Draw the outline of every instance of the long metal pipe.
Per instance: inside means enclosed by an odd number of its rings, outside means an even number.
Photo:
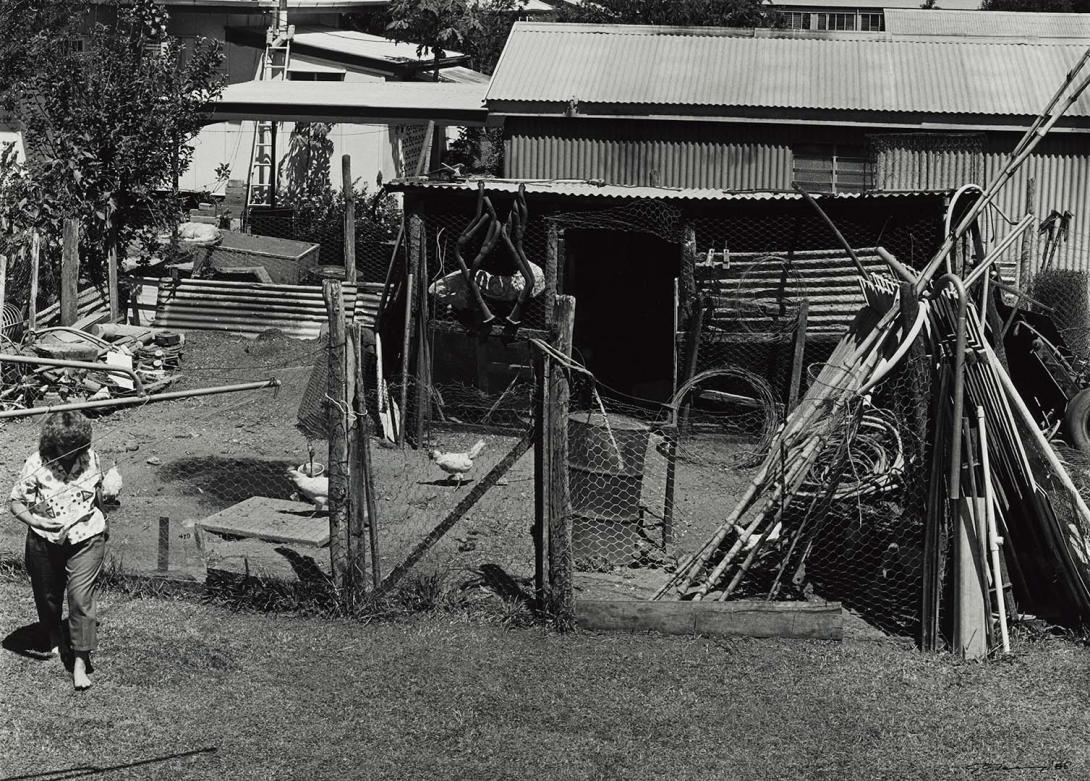
[[[1026,215],[1004,238],[992,251],[988,253],[964,279],[964,284],[967,288],[972,286],[1011,244],[1021,236],[1034,222],[1034,215]]]
[[[793,186],[807,201],[817,212],[831,230],[838,241],[847,252],[855,265],[861,276],[865,279],[869,280],[871,275],[862,264],[857,254],[831,219],[817,202],[813,196],[797,183]]]
[[[101,372],[128,375],[133,381],[135,390],[141,397],[145,396],[145,390],[142,382],[134,370],[123,367],[109,365],[101,363],[74,361],[60,359],[40,358],[42,357],[5,354],[0,354],[0,363],[6,362],[19,364],[83,369]]]
[[[19,410],[8,410],[0,411],[0,419],[7,419],[27,417],[63,411],[107,408],[112,407],[141,406],[152,403],[193,397],[204,396],[274,387],[279,387],[281,383],[276,378],[267,380],[241,384],[163,393],[137,397],[129,397],[80,402]]]
[[[949,482],[951,500],[960,499],[961,451],[961,439],[960,430],[964,409],[964,369],[968,312],[968,302],[964,285],[957,275],[948,273],[938,279],[934,295],[940,295],[943,285],[948,284],[954,289],[958,299],[958,310],[954,370],[953,429],[955,434],[951,439]]]

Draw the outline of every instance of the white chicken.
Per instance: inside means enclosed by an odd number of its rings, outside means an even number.
[[[287,472],[298,491],[305,499],[314,505],[317,510],[328,510],[328,478],[324,476],[310,477],[294,468],[289,468]]]
[[[757,545],[761,538],[762,532],[756,531],[748,537],[743,544],[743,549],[748,551]],[[779,540],[782,530],[782,523],[777,522],[765,540],[766,543],[771,543]],[[745,532],[745,528],[735,523],[734,528],[741,538]]]
[[[431,450],[428,457],[455,481],[459,488],[465,474],[473,468],[473,460],[478,457],[485,447],[485,443],[481,439],[466,452],[444,453],[438,450]]]
[[[102,498],[108,502],[116,502],[123,488],[123,482],[122,477],[115,464],[104,474],[101,484]]]

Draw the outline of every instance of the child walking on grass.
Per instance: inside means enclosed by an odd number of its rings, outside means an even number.
[[[73,684],[78,691],[90,688],[90,655],[97,643],[96,597],[97,580],[102,568],[108,528],[100,491],[102,479],[97,456],[91,448],[92,430],[90,421],[77,411],[51,413],[43,425],[37,451],[28,457],[10,496],[10,511],[28,527],[25,550],[25,558],[41,628],[47,633],[52,656],[59,654],[62,643],[62,600],[67,592],[69,633],[73,657]]]

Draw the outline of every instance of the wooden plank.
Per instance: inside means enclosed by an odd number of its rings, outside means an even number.
[[[801,387],[801,379],[804,362],[809,306],[809,299],[803,299],[800,306],[795,338],[792,368],[787,405],[787,413],[793,412],[798,403]]]
[[[79,237],[79,220],[69,218],[64,221],[60,283],[60,305],[59,309],[61,326],[70,326],[78,317],[78,300],[79,296],[78,285],[79,263],[78,249]]]
[[[30,287],[28,301],[28,313],[27,322],[29,330],[36,330],[38,317],[37,308],[37,302],[39,286],[39,275],[41,251],[41,236],[35,229],[31,237],[30,260]]]
[[[651,631],[675,635],[698,635],[718,637],[744,637],[832,640],[839,641],[843,639],[843,617],[841,604],[836,602],[822,603],[749,601],[727,602],[698,601],[594,600],[576,600],[576,621],[580,628],[598,631],[644,632]]]
[[[324,516],[316,515],[312,504],[287,500],[258,496],[250,498],[195,523],[203,530],[233,536],[253,538],[275,542],[285,542],[320,547],[329,543],[329,522]]]

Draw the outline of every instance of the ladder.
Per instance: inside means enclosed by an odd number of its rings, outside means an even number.
[[[248,222],[250,206],[275,206],[275,187],[276,151],[275,147],[276,123],[268,120],[256,120],[253,136],[243,215],[243,220]],[[257,81],[286,81],[290,58],[291,43],[295,26],[286,24],[286,13],[281,9],[266,34],[266,46],[258,68]]]

